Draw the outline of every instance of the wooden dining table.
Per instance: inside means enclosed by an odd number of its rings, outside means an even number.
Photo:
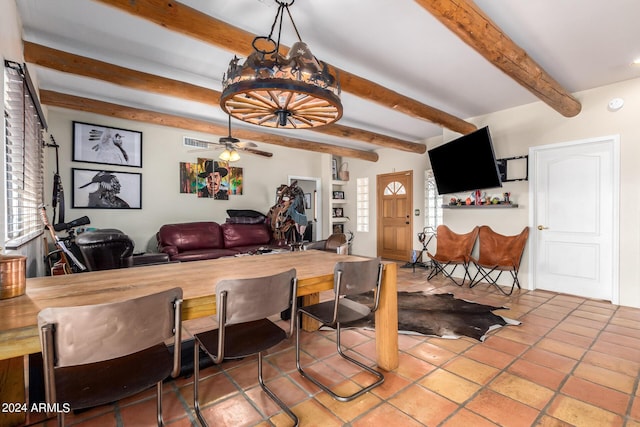
[[[357,256],[342,255],[316,250],[303,251],[224,258],[183,263],[172,263],[58,276],[53,276],[27,279],[25,295],[0,301],[0,402],[26,402],[24,374],[25,355],[41,352],[37,323],[37,315],[43,308],[95,304],[124,300],[176,287],[183,288],[183,320],[195,319],[216,314],[215,286],[218,281],[225,279],[260,277],[295,268],[298,280],[298,296],[302,296],[304,305],[320,301],[319,292],[333,289],[333,270],[336,262],[365,259]],[[397,302],[397,267],[395,263],[384,263],[379,309],[375,314],[377,364],[381,369],[389,371],[398,367]],[[25,414],[2,411],[0,415],[0,425],[19,425],[24,422]],[[314,326],[306,323],[305,328],[310,329]]]

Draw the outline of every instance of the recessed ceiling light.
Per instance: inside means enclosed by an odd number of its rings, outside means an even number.
[[[638,58],[637,58],[631,63],[634,65],[640,65],[640,57]]]

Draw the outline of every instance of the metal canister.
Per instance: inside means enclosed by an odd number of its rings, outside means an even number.
[[[27,257],[18,255],[0,255],[0,299],[6,299],[16,297],[25,294],[26,290],[26,263]]]

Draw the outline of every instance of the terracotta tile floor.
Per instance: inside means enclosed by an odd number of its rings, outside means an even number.
[[[640,364],[640,310],[615,306],[605,302],[541,291],[520,291],[507,298],[488,285],[479,285],[473,289],[460,288],[439,277],[427,282],[427,271],[399,268],[399,289],[435,293],[452,292],[458,297],[486,304],[510,307],[497,313],[522,321],[521,326],[509,326],[493,331],[483,344],[467,337],[455,340],[400,335],[400,367],[387,374],[383,385],[350,403],[336,402],[300,376],[295,369],[294,351],[291,340],[271,350],[266,360],[265,376],[269,384],[299,417],[301,426],[351,426],[355,427],[424,426],[640,426],[640,394],[638,387]],[[289,426],[290,421],[257,385],[256,358],[205,369],[202,373],[201,396],[205,416],[211,426]],[[154,425],[155,398],[152,390],[135,397],[68,417],[67,424],[78,426],[139,426]],[[304,333],[305,364],[339,390],[348,390],[371,379],[365,375],[355,373],[332,353],[333,333]],[[164,390],[164,419],[168,426],[197,426],[193,412],[192,380],[191,376],[166,383]],[[372,332],[349,329],[343,343],[373,365],[375,349]],[[186,323],[185,328],[192,333],[216,325],[210,318]],[[34,425],[54,425],[53,419]]]

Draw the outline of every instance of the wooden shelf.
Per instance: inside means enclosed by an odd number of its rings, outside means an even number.
[[[349,221],[349,218],[347,217],[332,217],[331,220],[331,222],[336,223],[345,223]]]
[[[499,209],[518,208],[518,204],[489,204],[487,205],[442,205],[441,207],[444,209]]]

